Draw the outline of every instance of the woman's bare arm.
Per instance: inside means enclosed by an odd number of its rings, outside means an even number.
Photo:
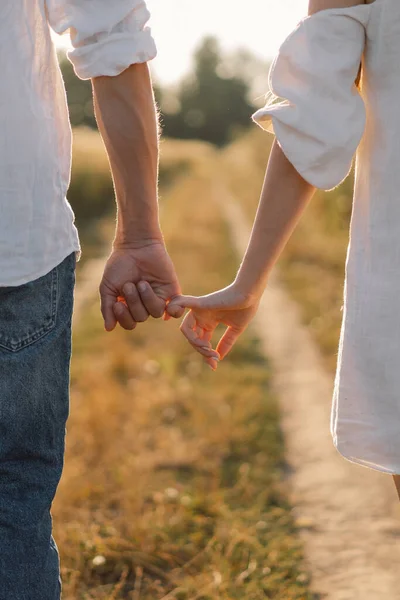
[[[298,222],[305,208],[313,196],[315,188],[302,177],[286,156],[276,140],[272,149],[257,213],[248,247],[234,283],[226,288],[202,298],[186,297],[175,299],[168,308],[168,312],[173,316],[177,307],[188,307],[192,309],[182,325],[182,331],[197,351],[201,353],[212,368],[216,368],[217,363],[211,347],[211,336],[219,323],[223,323],[228,327],[216,348],[220,358],[224,358],[254,316],[272,269]],[[365,3],[358,0],[309,0],[309,15],[331,8],[346,8]]]
[[[271,154],[264,183],[262,194],[248,249],[240,268],[237,281],[245,294],[258,296],[265,287],[270,272],[297,223],[303,211],[315,192],[315,188],[305,181],[286,157],[279,145],[275,141]],[[358,0],[309,0],[309,14],[331,8],[343,8],[365,3]]]
[[[260,296],[265,288],[269,274],[276,261],[297,223],[303,211],[315,192],[315,188],[305,181],[286,157],[278,143],[274,142],[266,174],[260,202],[248,248],[238,273],[237,282],[244,296]]]
[[[170,316],[176,316],[176,311],[184,307],[191,308],[180,329],[191,344],[205,359],[211,368],[215,371],[219,359],[225,357],[248,325],[256,313],[261,296],[264,290],[271,270],[297,223],[305,207],[313,195],[315,188],[304,180],[287,158],[275,140],[271,153],[260,202],[248,247],[234,283],[223,290],[198,298],[187,296],[179,297],[172,301],[167,309]],[[220,322],[228,327],[214,351],[211,345],[211,336]]]
[[[305,207],[314,194],[315,189],[303,179],[286,157],[278,144],[275,141],[268,166],[260,202],[249,246],[241,266],[238,276],[238,281],[244,292],[251,295],[259,295],[264,288],[271,270],[297,223]],[[358,0],[309,0],[309,15],[313,14],[319,11],[331,8],[343,8],[365,3]]]

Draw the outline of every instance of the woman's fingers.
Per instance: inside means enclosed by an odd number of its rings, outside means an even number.
[[[172,316],[181,308],[188,308],[196,310],[217,310],[226,308],[227,304],[226,294],[225,290],[222,290],[208,295],[196,297],[194,296],[185,296],[183,295],[173,298],[167,307],[168,314]]]
[[[182,323],[181,327],[181,331],[185,336],[194,349],[207,358],[212,358],[219,361],[219,353],[212,349],[210,342],[202,338],[202,336],[199,332],[196,320],[192,312],[189,312]]]
[[[232,349],[234,345],[240,336],[243,332],[242,330],[236,329],[232,327],[228,327],[223,335],[220,340],[217,346],[217,351],[219,354],[221,359],[225,358]]]
[[[173,316],[178,307],[183,307],[198,310],[216,310],[214,311],[238,308],[244,300],[238,295],[239,294],[229,287],[204,296],[197,297],[181,295],[172,299],[167,308],[169,314]]]
[[[195,297],[191,296],[182,296],[184,295],[173,298],[168,304],[166,308],[168,315],[174,318],[180,318],[183,314],[185,308],[198,308],[199,304],[200,298]]]
[[[219,359],[217,352],[212,349],[211,344],[205,342],[200,338],[198,336],[194,330],[188,329],[182,329],[182,331],[188,341],[196,351],[206,358],[212,358]]]
[[[205,361],[210,367],[213,371],[216,371],[218,366],[219,361],[215,359],[211,358],[206,358]]]
[[[214,331],[211,331],[203,329],[202,339],[206,342],[207,342],[211,343],[213,332]]]
[[[127,306],[122,302],[117,302],[114,304],[113,311],[116,319],[123,328],[127,330],[132,330],[136,328],[136,323],[133,318]]]
[[[183,320],[180,327],[181,332],[184,334],[187,339],[191,339],[191,338],[194,334],[194,329],[196,325],[196,321],[195,319],[192,311],[189,311]]]

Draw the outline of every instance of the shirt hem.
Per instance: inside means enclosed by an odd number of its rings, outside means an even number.
[[[80,245],[75,243],[70,245],[69,247],[65,249],[55,258],[36,272],[30,273],[22,277],[18,277],[17,279],[7,280],[0,280],[0,287],[17,287],[29,283],[46,275],[53,269],[63,262],[71,253],[75,252],[76,254],[77,261],[79,261],[81,254],[81,250]]]

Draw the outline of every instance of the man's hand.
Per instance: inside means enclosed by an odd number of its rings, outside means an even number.
[[[180,286],[171,260],[162,241],[150,241],[146,244],[141,244],[136,247],[115,247],[107,262],[100,287],[101,307],[106,331],[112,331],[118,323],[125,329],[133,330],[138,322],[144,322],[150,316],[157,318],[163,317],[168,302],[181,293]],[[185,312],[183,307],[175,316],[179,318]]]

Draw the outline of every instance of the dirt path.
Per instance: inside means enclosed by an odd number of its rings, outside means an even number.
[[[287,446],[287,457],[292,471],[290,477],[293,504],[305,544],[306,555],[313,578],[313,588],[322,598],[332,600],[400,600],[400,509],[391,477],[350,463],[339,456],[332,443],[329,427],[333,379],[324,370],[317,349],[306,328],[302,326],[298,308],[288,296],[274,273],[266,292],[255,324],[273,368],[273,384],[280,401],[282,413],[282,424]],[[217,187],[215,199],[221,202],[231,230],[233,243],[241,255],[245,251],[250,231],[245,216],[237,203],[224,188]]]

